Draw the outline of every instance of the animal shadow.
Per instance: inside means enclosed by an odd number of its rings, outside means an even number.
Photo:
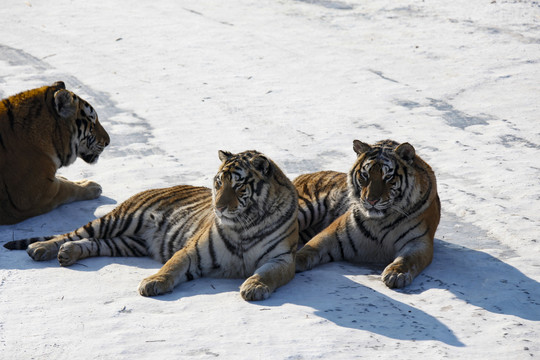
[[[340,326],[373,332],[392,338],[402,340],[437,340],[452,346],[464,346],[449,328],[438,319],[417,308],[395,299],[405,299],[408,294],[419,294],[431,289],[440,289],[447,290],[466,303],[482,308],[489,312],[516,316],[527,320],[540,321],[540,284],[522,273],[517,269],[486,253],[455,245],[436,239],[434,259],[433,263],[416,278],[411,285],[401,290],[394,290],[397,294],[392,298],[375,289],[381,289],[380,274],[384,267],[380,266],[367,266],[344,263],[330,263],[297,275],[293,281],[277,291],[273,297],[264,302],[264,306],[279,306],[285,303],[291,303],[315,308],[315,314],[328,321]],[[349,277],[367,276],[367,281],[373,283],[373,288],[357,283]]]
[[[405,288],[402,292],[409,294],[419,293],[434,288],[447,290],[466,303],[474,305],[493,313],[517,316],[523,319],[535,321],[540,321],[540,283],[530,278],[514,267],[487,253],[436,239],[435,246],[434,261],[413,283],[409,288]]]
[[[460,347],[464,345],[445,324],[431,315],[417,308],[396,300],[374,289],[354,281],[346,276],[354,273],[354,276],[366,275],[376,288],[383,286],[379,274],[383,270],[343,263],[330,263],[296,275],[293,281],[277,291],[273,297],[260,304],[266,306],[280,306],[286,303],[290,303],[309,307],[315,309],[314,314],[320,317],[319,322],[331,322],[339,326],[376,333],[391,338],[399,340],[433,340],[442,342],[452,346]]]

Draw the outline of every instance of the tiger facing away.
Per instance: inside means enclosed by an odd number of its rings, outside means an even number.
[[[63,204],[73,201],[95,199],[101,194],[101,187],[97,183],[87,180],[72,182],[64,178],[55,176],[57,169],[72,164],[78,156],[88,163],[95,163],[103,150],[110,142],[109,136],[99,122],[95,110],[84,100],[72,92],[65,89],[65,84],[60,81],[50,85],[17,94],[0,102],[0,225],[13,224],[34,216],[45,213]]]
[[[28,246],[27,252],[35,260],[48,260],[57,257],[62,266],[68,266],[80,259],[95,256],[149,256],[166,264],[155,274],[143,280],[137,289],[142,296],[152,296],[170,292],[177,284],[201,277],[248,278],[240,287],[241,296],[248,301],[266,299],[276,288],[289,282],[295,275],[294,258],[298,240],[298,225],[297,218],[298,200],[296,191],[291,182],[274,162],[257,151],[246,151],[235,155],[221,150],[218,155],[222,163],[214,180],[213,189],[183,185],[162,189],[147,190],[131,197],[109,213],[68,234],[49,237],[13,241],[3,245],[10,249],[23,249]]]
[[[372,262],[389,264],[380,275],[383,281],[389,288],[401,288],[409,285],[416,276],[431,263],[433,255],[433,239],[440,217],[440,202],[437,192],[435,175],[430,166],[421,159],[409,143],[400,144],[389,139],[371,145],[355,140],[352,145],[357,155],[356,162],[348,174],[330,171],[320,172],[298,176],[293,182],[299,194],[299,223],[300,237],[305,244],[298,252],[296,258],[296,271],[303,271],[331,261]]]

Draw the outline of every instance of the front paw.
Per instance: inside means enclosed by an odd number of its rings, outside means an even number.
[[[27,253],[33,260],[38,261],[43,261],[50,260],[55,258],[58,252],[58,247],[54,244],[50,244],[42,242],[36,242],[29,245],[27,249]]]
[[[76,181],[75,183],[83,188],[83,193],[84,191],[83,197],[85,200],[89,200],[98,198],[101,194],[102,192],[102,187],[97,183],[89,180],[83,179],[85,180]]]
[[[154,296],[166,293],[171,292],[174,286],[173,280],[167,275],[162,275],[156,274],[142,280],[138,288],[138,292],[143,296]]]
[[[390,288],[402,288],[410,284],[413,280],[413,276],[409,268],[403,264],[399,263],[390,263],[384,270],[381,276],[382,281]]]
[[[240,288],[240,293],[243,299],[247,301],[258,301],[267,299],[271,293],[270,289],[265,283],[261,282],[258,276],[252,276],[243,283]]]

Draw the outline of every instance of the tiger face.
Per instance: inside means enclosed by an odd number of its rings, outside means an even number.
[[[229,225],[239,224],[243,226],[247,226],[253,224],[258,218],[258,214],[262,212],[262,208],[259,203],[259,197],[263,194],[268,192],[268,185],[266,180],[271,173],[271,164],[268,159],[261,154],[255,151],[248,151],[238,154],[234,154],[224,151],[219,151],[219,157],[223,162],[214,180],[213,192],[214,212],[222,224]]]
[[[97,114],[92,106],[80,98],[79,105],[78,117],[76,120],[77,127],[81,130],[82,138],[80,139],[79,146],[78,156],[86,162],[91,164],[97,162],[99,156],[110,141],[109,136],[99,122]]]
[[[411,171],[407,170],[415,157],[415,149],[408,143],[400,144],[390,140],[381,141],[373,146],[354,140],[354,149],[358,156],[357,160],[350,172],[348,177],[350,196],[351,201],[356,204],[363,215],[368,218],[380,218],[385,216],[391,211],[400,212],[400,203],[408,198],[404,192],[408,183],[412,182]]]
[[[95,163],[106,146],[111,142],[108,134],[99,122],[97,113],[89,103],[72,92],[64,89],[59,89],[54,95],[55,109],[58,115],[69,122],[75,127],[74,134],[72,138],[72,157],[68,163],[74,162],[77,156],[86,162],[91,164]]]

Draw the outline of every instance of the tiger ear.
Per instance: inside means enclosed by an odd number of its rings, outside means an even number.
[[[353,148],[355,152],[356,152],[358,156],[369,151],[371,148],[371,146],[358,140],[354,140],[353,143]]]
[[[55,108],[56,112],[63,118],[67,118],[72,116],[76,114],[77,107],[76,100],[72,95],[72,93],[64,89],[62,89],[55,92],[54,96]]]
[[[218,153],[219,159],[224,162],[225,161],[229,159],[233,154],[227,151],[219,150]]]
[[[272,172],[272,166],[270,162],[265,156],[260,155],[255,157],[250,161],[255,169],[259,172],[266,177],[270,176]]]
[[[54,87],[62,89],[66,89],[65,84],[63,81],[57,81],[51,85],[53,86],[51,87]]]
[[[407,162],[411,163],[415,156],[415,151],[414,147],[410,144],[406,142],[399,145],[394,151],[399,157]]]

